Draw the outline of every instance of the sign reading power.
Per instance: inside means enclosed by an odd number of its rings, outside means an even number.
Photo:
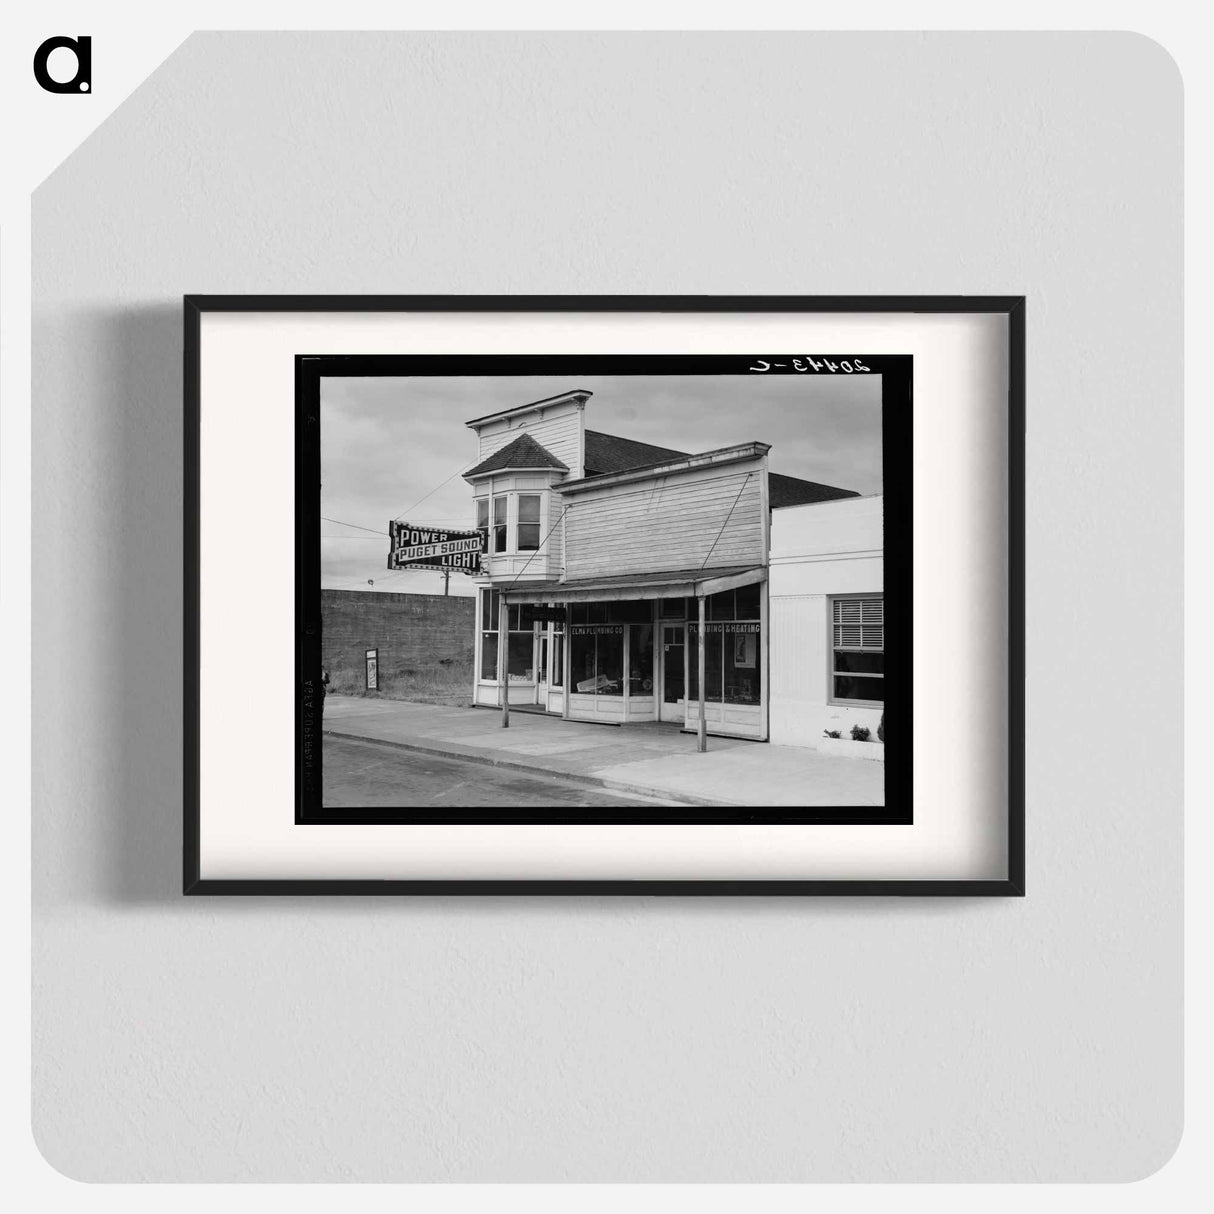
[[[481,555],[487,550],[487,532],[482,530],[462,531],[430,528],[392,519],[389,524],[390,544],[387,567],[391,569],[422,568],[459,570],[471,574],[481,572]]]

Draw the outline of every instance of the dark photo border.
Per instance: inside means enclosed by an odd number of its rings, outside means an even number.
[[[835,380],[849,373],[827,369],[859,358],[868,370],[854,374],[878,378],[881,384],[884,554],[886,733],[884,806],[841,805],[791,809],[757,808],[589,808],[580,815],[547,816],[516,808],[490,813],[452,809],[449,820],[462,823],[645,824],[715,823],[912,825],[913,681],[912,656],[913,361],[911,355],[879,355],[864,351],[836,352],[760,352],[756,355],[383,355],[296,356],[296,754],[296,824],[355,825],[413,824],[431,820],[435,810],[323,806],[323,741],[317,704],[322,658],[321,580],[322,380],[335,377],[379,378],[556,376],[575,384],[583,376],[728,376],[740,381],[779,376]],[[738,441],[761,440],[762,434],[739,435]],[[760,358],[770,369],[760,373],[752,369]]]
[[[1025,305],[1024,297],[932,296],[928,297],[382,296],[185,296],[185,323],[185,735],[184,892],[191,894],[710,894],[1020,896],[1024,894],[1024,483]],[[1009,328],[1009,490],[1008,511],[1009,627],[1007,876],[998,880],[360,880],[356,879],[204,880],[200,877],[199,726],[199,435],[201,316],[205,312],[627,312],[982,313],[1006,315]],[[319,673],[319,389],[322,376],[405,374],[688,374],[726,356],[329,356],[301,353],[296,362],[297,580],[296,823],[338,822],[346,824],[426,821],[425,811],[324,810],[319,807],[320,749],[315,720],[308,717],[309,681]],[[891,728],[886,760],[886,806],[881,810],[834,807],[784,812],[693,809],[683,815],[631,816],[462,816],[460,822],[826,822],[909,822],[911,813],[911,561],[911,358],[858,350],[829,359],[860,357],[882,375],[886,598],[892,603],[887,630],[888,715],[906,728]],[[822,351],[797,351],[822,359]]]

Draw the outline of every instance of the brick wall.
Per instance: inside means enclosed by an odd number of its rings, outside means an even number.
[[[437,680],[460,682],[470,690],[472,684],[475,599],[471,597],[349,591],[321,589],[322,636],[322,663],[337,687],[351,678],[361,687],[364,681],[365,649],[378,648],[380,691],[389,696],[407,696],[412,687]]]

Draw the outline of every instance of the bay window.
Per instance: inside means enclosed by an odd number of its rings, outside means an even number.
[[[542,541],[543,493],[515,493],[511,492],[482,497],[476,500],[476,528],[489,532],[488,551],[493,554],[531,553],[539,550]]]
[[[493,522],[494,526],[493,547],[493,553],[505,553],[507,549],[507,536],[508,528],[507,524],[508,502],[508,495],[498,495],[493,498]]]

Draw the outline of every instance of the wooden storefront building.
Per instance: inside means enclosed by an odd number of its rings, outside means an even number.
[[[768,582],[772,509],[856,496],[850,491],[768,472],[768,444],[754,441],[696,454],[655,446],[585,428],[589,391],[576,390],[467,422],[477,437],[479,462],[464,475],[473,490],[477,525],[489,534],[483,576],[477,580],[475,704],[540,711],[571,719],[618,723],[667,722],[697,733],[769,739],[770,644]]]

